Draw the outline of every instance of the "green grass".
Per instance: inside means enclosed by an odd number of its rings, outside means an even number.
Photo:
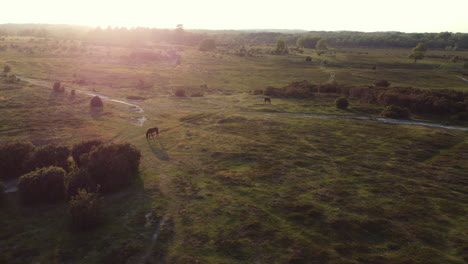
[[[89,97],[78,94],[72,99],[69,92],[63,95],[52,94],[52,88],[23,82],[13,85],[0,83],[0,142],[17,139],[31,141],[35,144],[70,144],[89,139],[131,142],[142,152],[139,180],[123,191],[105,196],[106,224],[88,233],[72,233],[69,228],[66,204],[45,205],[35,208],[21,206],[15,194],[8,194],[0,215],[1,263],[140,263],[145,258],[147,263],[461,263],[467,262],[466,211],[468,138],[466,132],[417,126],[385,124],[367,120],[329,119],[283,114],[278,112],[377,116],[382,108],[350,99],[350,110],[337,110],[334,103],[336,96],[318,95],[309,100],[273,99],[271,105],[263,105],[262,96],[250,95],[246,91],[272,86],[279,87],[304,79],[319,83],[327,81],[331,71],[339,83],[369,84],[378,79],[388,79],[391,83],[430,89],[443,87],[466,90],[466,84],[450,78],[455,73],[445,69],[428,70],[424,68],[440,62],[428,59],[414,64],[407,60],[404,50],[373,50],[351,49],[320,57],[310,51],[300,55],[243,58],[221,53],[204,53],[188,48],[182,52],[182,65],[157,64],[123,65],[118,57],[131,51],[111,46],[109,58],[104,47],[93,47],[94,56],[39,54],[32,56],[9,50],[1,55],[17,73],[71,84],[74,74],[82,74],[90,84],[80,88],[90,90],[95,89],[114,98],[137,96],[147,98],[138,102],[148,120],[142,128],[133,124],[131,118],[139,116],[126,106],[106,101],[102,112],[90,112]],[[204,97],[174,97],[173,90],[181,87],[188,91],[203,90]],[[146,129],[157,125],[162,133],[153,142],[145,139]],[[154,84],[152,88],[137,89],[138,78]],[[150,243],[161,218],[165,219],[156,242]],[[314,62],[307,64],[303,57],[312,55]],[[332,66],[323,67],[320,60],[328,60]],[[375,63],[377,68],[376,74],[369,68]]]

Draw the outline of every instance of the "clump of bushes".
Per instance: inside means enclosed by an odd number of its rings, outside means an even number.
[[[396,105],[390,105],[386,107],[381,114],[382,116],[392,118],[398,119],[401,118],[408,118],[409,116],[409,111],[405,108],[400,107]]]
[[[28,171],[26,167],[26,162],[31,154],[35,149],[34,145],[28,142],[13,141],[0,146],[0,166],[1,178],[16,178]]]
[[[11,67],[9,65],[5,65],[4,68],[3,72],[5,73],[9,73],[11,71]]]
[[[131,181],[138,173],[138,168],[141,156],[141,153],[134,147],[129,144],[107,144],[105,145],[100,145],[90,152],[88,158],[88,163],[86,168],[92,180],[101,186],[103,192],[109,192],[114,191],[128,185]]]
[[[76,169],[72,171],[67,175],[66,184],[66,193],[68,197],[71,197],[77,195],[79,190],[81,189],[85,189],[89,191],[95,191],[96,189],[96,184],[90,176],[87,170],[85,169]]]
[[[377,87],[389,87],[391,83],[389,81],[385,80],[381,80],[377,81],[373,84]]]
[[[347,109],[347,108],[349,105],[349,103],[347,99],[343,97],[342,97],[335,99],[335,104],[337,108],[342,109]]]
[[[185,91],[183,88],[180,88],[176,89],[176,90],[174,94],[176,94],[174,95],[180,97],[184,97],[186,96]]]
[[[64,88],[61,84],[60,82],[55,82],[53,86],[53,91],[56,92],[64,92]]]
[[[45,146],[37,148],[31,154],[27,163],[27,168],[30,170],[52,166],[60,167],[66,170],[68,170],[70,166],[68,159],[70,154],[70,150],[68,146],[45,145]]]
[[[103,219],[102,204],[102,199],[98,192],[91,192],[84,189],[79,189],[76,195],[72,197],[69,203],[69,209],[71,220],[72,227],[77,230],[88,230],[93,228],[97,226],[101,223]]]
[[[87,156],[92,149],[104,143],[100,140],[90,140],[86,141],[83,141],[72,146],[71,153],[73,159],[78,167],[81,167],[86,160],[87,160]]]
[[[64,198],[65,190],[64,180],[66,173],[62,168],[51,166],[52,167],[43,168],[30,172],[20,177],[18,183],[18,190],[22,202],[26,204],[32,204],[45,202],[48,203],[62,200]]]
[[[95,96],[91,99],[90,104],[90,106],[93,107],[103,107],[103,103],[100,97],[99,96]]]
[[[312,57],[311,56],[307,56],[305,59],[306,62],[311,62],[312,61]]]

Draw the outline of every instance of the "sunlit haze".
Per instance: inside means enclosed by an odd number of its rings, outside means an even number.
[[[1,14],[0,23],[29,23],[72,24],[98,26],[110,26],[172,28],[177,24],[183,24],[186,29],[275,29],[338,30],[367,31],[438,32],[444,31],[457,32],[468,32],[468,0],[428,1],[417,1],[399,0],[391,1],[355,0],[315,1],[311,0],[273,1],[260,0],[254,1],[240,0],[236,1],[202,0],[157,1],[135,0],[131,1],[99,0],[1,0],[0,5]]]

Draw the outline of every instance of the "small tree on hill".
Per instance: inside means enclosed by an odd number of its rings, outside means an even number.
[[[315,47],[318,52],[323,51],[328,50],[328,47],[326,41],[324,39],[320,39],[317,43]]]
[[[11,67],[7,65],[5,66],[4,67],[3,73],[4,72],[5,73],[9,73],[11,71]]]
[[[409,54],[409,58],[414,59],[415,64],[416,63],[418,59],[419,60],[423,59],[427,50],[426,46],[422,43],[419,43],[416,47],[411,50],[413,51]]]
[[[278,39],[276,45],[276,51],[275,49],[274,54],[282,55],[283,54],[287,54],[288,52],[288,50],[285,41],[281,39]]]

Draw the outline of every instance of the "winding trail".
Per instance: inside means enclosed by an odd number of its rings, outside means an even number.
[[[100,93],[88,91],[77,88],[67,85],[62,86],[67,90],[74,90],[78,93],[93,97],[98,95],[102,99],[108,101],[114,102],[130,106],[130,111],[133,112],[142,114],[145,112],[143,108],[133,103],[123,100],[114,99],[106,95]],[[37,84],[43,86],[53,86],[52,82],[32,78],[22,75],[16,75],[21,79],[30,83]],[[148,120],[145,116],[134,118],[131,119],[135,122],[131,123],[139,126],[143,126],[144,122]]]
[[[407,120],[402,120],[380,117],[359,116],[355,115],[335,115],[327,114],[305,113],[278,112],[276,113],[254,113],[267,116],[290,115],[294,116],[309,117],[323,118],[336,119],[348,119],[363,120],[367,120],[379,122],[384,123],[395,124],[412,125],[429,127],[434,128],[440,128],[454,130],[468,131],[468,127],[450,126],[438,124],[415,121]]]

